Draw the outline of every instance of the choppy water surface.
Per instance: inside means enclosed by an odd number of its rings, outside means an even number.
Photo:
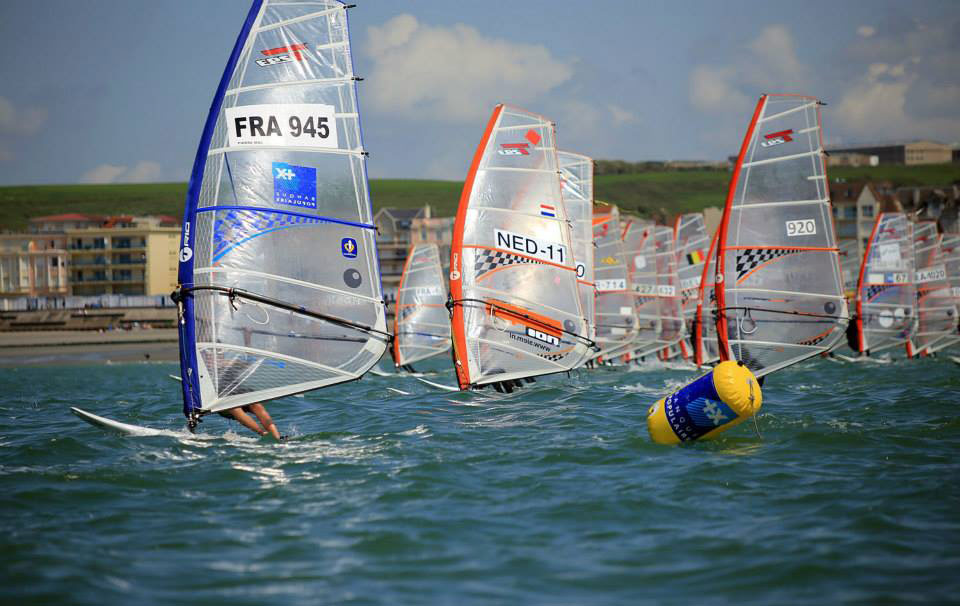
[[[182,430],[178,386],[166,376],[178,370],[171,364],[0,369],[0,551],[4,556],[0,601],[21,604],[575,604],[782,604],[956,602],[960,587],[960,368],[944,359],[874,364],[806,363],[768,378],[758,427],[745,423],[717,442],[670,448],[649,443],[645,426],[646,408],[657,396],[695,376],[678,370],[601,370],[545,379],[513,395],[440,393],[408,377],[375,378],[273,403],[270,410],[290,440],[278,446],[218,417],[208,419],[194,438]],[[173,436],[122,439],[87,425],[69,413],[71,404],[123,421],[179,431]],[[450,384],[451,375],[429,377]]]

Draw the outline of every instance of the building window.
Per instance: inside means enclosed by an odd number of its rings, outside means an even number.
[[[862,213],[864,217],[874,217],[874,207],[871,203],[870,205],[864,205],[862,209]]]

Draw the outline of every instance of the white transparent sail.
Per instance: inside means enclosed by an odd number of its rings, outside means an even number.
[[[950,338],[950,333],[956,329],[957,317],[956,304],[952,295],[950,283],[947,278],[945,261],[941,252],[940,236],[935,221],[919,221],[914,228],[915,272],[915,279],[917,295],[918,325],[911,342],[917,353],[926,354],[932,352],[940,340]]]
[[[695,355],[694,360],[698,367],[716,362],[720,357],[716,326],[717,309],[716,304],[716,250],[719,231],[715,231],[711,239],[706,262],[704,266],[697,298],[697,304],[695,312],[694,335]]]
[[[558,154],[563,202],[571,228],[573,247],[573,254],[577,270],[578,287],[581,307],[587,322],[587,337],[594,341],[596,334],[595,317],[594,250],[592,234],[593,184],[593,161],[590,157],[560,150]],[[594,351],[590,350],[582,362],[586,362]]]
[[[913,280],[914,272],[913,226],[903,213],[881,213],[876,219],[865,253],[856,291],[856,350],[862,353],[874,353],[891,347],[906,344],[914,325],[916,290]]]
[[[256,1],[252,7],[216,95],[201,142],[188,193],[179,276],[182,303],[181,350],[185,412],[207,413],[357,379],[379,359],[388,341],[375,244],[345,5],[335,1]]]
[[[950,287],[950,297],[956,310],[960,312],[960,235],[951,233],[941,235],[940,249],[946,272],[946,277]],[[948,347],[951,347],[960,343],[960,323],[955,312],[953,328],[948,334],[929,346],[928,351],[932,353]]]
[[[660,300],[658,296],[656,248],[654,235],[655,225],[653,221],[634,218],[624,219],[622,237],[626,264],[628,269],[629,285],[633,298],[637,322],[637,334],[626,350],[629,359],[641,358],[654,352],[659,348],[658,339],[661,328],[660,313]]]
[[[451,334],[449,314],[446,309],[447,291],[437,245],[432,243],[415,244],[410,248],[399,285],[395,312],[393,356],[396,366],[401,367],[444,353],[451,348]]]
[[[677,258],[675,244],[674,230],[666,226],[658,225],[655,229],[655,236],[657,280],[657,293],[659,304],[660,330],[656,340],[665,357],[671,346],[678,345],[685,336],[686,332],[682,308],[682,299],[679,287],[679,279],[677,269]]]
[[[675,218],[674,237],[676,248],[678,283],[681,299],[681,305],[687,338],[693,335],[702,276],[710,242],[701,213],[688,213]],[[686,338],[678,342],[685,358],[691,357],[692,351]]]
[[[596,324],[596,342],[600,350],[595,357],[606,359],[621,351],[633,341],[637,333],[637,322],[621,236],[621,224],[619,210],[615,205],[595,204],[593,210],[593,231],[596,296],[595,312]]]
[[[451,293],[454,304],[453,329],[457,376],[461,389],[493,383],[509,386],[508,381],[568,370],[583,361],[588,345],[587,326],[580,304],[571,233],[561,196],[553,123],[543,117],[518,108],[497,105],[478,148],[466,180],[455,223],[451,255]]]
[[[759,377],[830,349],[843,335],[848,319],[825,174],[818,99],[797,95],[765,95],[760,98],[735,165],[720,230],[717,273],[719,321],[718,328],[722,358],[741,360]]]

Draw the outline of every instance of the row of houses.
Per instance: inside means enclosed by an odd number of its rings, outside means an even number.
[[[58,297],[123,296],[156,296],[169,294],[176,286],[180,221],[172,216],[99,216],[73,213],[30,219],[27,232],[0,234],[0,299]],[[847,182],[838,180],[831,183],[831,196],[838,239],[856,239],[863,246],[870,235],[875,215],[885,211],[907,212],[918,218],[938,221],[941,232],[959,232],[958,209],[960,205],[960,187],[895,187],[885,182]],[[444,264],[449,263],[454,221],[453,217],[436,217],[429,205],[417,208],[382,208],[374,217],[384,295],[388,302],[394,301],[410,246],[421,243],[436,243]],[[707,209],[707,223],[719,222],[720,210]]]
[[[176,287],[179,243],[181,228],[179,218],[168,216],[106,216],[73,213],[31,218],[26,232],[0,234],[0,299],[27,297],[40,298],[84,297],[107,295],[150,296],[169,294]],[[434,217],[430,206],[411,209],[382,208],[374,217],[378,232],[377,239],[385,295],[389,301],[394,298],[410,245],[432,241],[441,247],[441,258],[448,259],[453,230],[453,217]]]

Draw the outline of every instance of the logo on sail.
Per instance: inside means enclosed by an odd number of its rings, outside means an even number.
[[[529,155],[529,150],[530,144],[537,145],[541,140],[541,136],[535,131],[532,129],[527,131],[524,137],[529,143],[503,143],[498,151],[499,155]]]
[[[302,55],[300,51],[306,50],[307,44],[303,43],[269,49],[259,51],[267,57],[255,60],[257,65],[263,67],[267,67],[283,63],[298,61],[302,61]]]
[[[356,258],[358,249],[357,243],[355,239],[351,238],[343,238],[341,242],[341,251],[343,256],[347,258]]]
[[[316,168],[293,165],[283,162],[273,162],[272,166],[274,181],[274,202],[281,204],[313,209],[317,209],[317,173]]]
[[[765,148],[774,146],[793,141],[791,135],[795,132],[791,129],[780,131],[768,134],[764,136],[765,140],[760,142],[760,146]]]

